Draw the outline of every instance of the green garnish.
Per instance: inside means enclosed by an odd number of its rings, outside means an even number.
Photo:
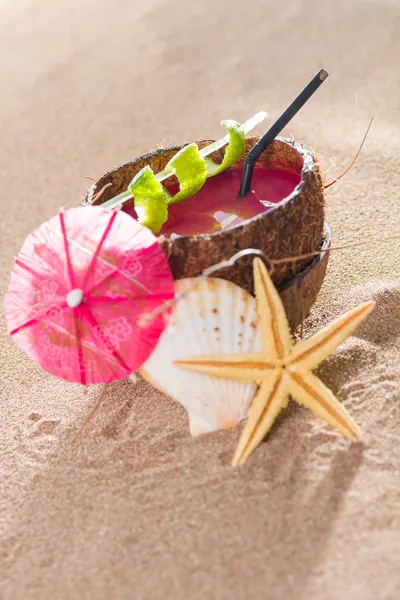
[[[157,181],[151,168],[147,165],[137,173],[128,187],[129,191],[135,200],[135,210],[137,214],[139,223],[145,225],[155,233],[159,233],[163,224],[165,223],[168,217],[168,206],[171,196],[167,190]]]
[[[220,173],[235,163],[241,158],[245,151],[246,146],[244,129],[240,124],[233,120],[225,120],[220,123],[229,132],[230,140],[225,152],[224,158],[221,164],[214,163],[211,159],[207,158],[204,159],[207,166],[208,177],[210,177]]]
[[[169,203],[174,204],[194,195],[204,184],[208,176],[207,167],[205,160],[200,154],[197,144],[193,143],[180,150],[167,164],[172,167],[180,185],[180,191],[172,197]]]
[[[140,223],[146,226],[157,235],[168,218],[168,205],[179,202],[195,194],[204,184],[206,179],[220,173],[235,163],[242,157],[246,147],[245,134],[268,116],[266,112],[260,112],[246,122],[243,126],[232,120],[222,121],[221,125],[227,129],[228,133],[225,137],[210,144],[200,150],[195,143],[190,144],[181,150],[171,159],[162,172],[155,174],[148,165],[139,171],[132,181],[127,190],[104,204],[104,208],[114,209],[133,197],[135,201],[135,209]],[[172,197],[168,190],[160,183],[172,175],[176,175],[180,188],[179,192]],[[222,147],[228,143],[222,163],[218,165],[206,156]]]

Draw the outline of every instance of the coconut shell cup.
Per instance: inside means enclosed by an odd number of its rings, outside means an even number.
[[[175,239],[160,237],[160,242],[168,259],[174,278],[178,279],[200,275],[206,268],[229,258],[242,249],[251,248],[260,249],[269,259],[287,258],[324,250],[315,259],[309,258],[274,265],[272,280],[279,290],[286,309],[290,326],[294,329],[304,320],[316,298],[323,281],[327,267],[330,236],[328,226],[324,227],[325,197],[323,175],[319,162],[309,149],[299,143],[283,138],[277,138],[262,154],[256,165],[261,168],[282,170],[300,175],[300,182],[291,194],[265,212],[245,221],[231,229],[223,230],[210,234],[179,237]],[[101,204],[126,190],[132,179],[145,165],[149,165],[155,173],[162,171],[170,160],[183,145],[152,152],[116,168],[102,176],[88,191],[84,201],[85,204]],[[253,293],[252,255],[240,258],[234,266],[218,270],[218,276],[229,280]],[[216,162],[221,162],[224,154],[224,148],[213,153],[210,157]],[[248,138],[246,152],[255,144],[258,138]],[[211,140],[196,142],[200,148],[208,145]],[[94,197],[109,183],[99,198]],[[240,166],[244,161],[240,161],[234,166]]]

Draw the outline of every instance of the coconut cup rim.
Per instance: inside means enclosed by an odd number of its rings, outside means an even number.
[[[271,145],[277,142],[281,144],[286,144],[290,146],[300,154],[303,162],[301,169],[300,180],[290,194],[271,207],[255,216],[244,220],[233,227],[226,229],[222,229],[215,232],[180,236],[172,240],[170,236],[159,235],[159,240],[164,240],[172,245],[176,240],[205,239],[223,237],[228,233],[236,232],[252,223],[262,220],[265,216],[277,211],[296,197],[301,192],[304,185],[307,174],[312,171],[316,162],[312,153],[311,149],[300,143],[288,138],[278,136],[274,140]],[[99,185],[101,180],[122,169],[127,166],[132,165],[140,161],[143,162],[168,152],[175,151],[177,152],[187,144],[183,144],[166,147],[149,152],[134,159],[126,162],[103,174],[89,189],[85,198],[85,203],[91,204],[95,187]],[[215,140],[199,140],[195,142],[204,145],[212,143]],[[257,137],[249,137],[245,140],[257,140]],[[243,162],[243,158],[239,160]]]
[[[288,138],[281,137],[277,137],[272,143],[278,142],[290,145],[300,154],[303,160],[303,164],[301,169],[300,180],[290,194],[271,207],[255,216],[244,220],[233,227],[226,229],[222,229],[216,232],[190,235],[181,236],[177,239],[185,238],[187,239],[199,238],[222,237],[229,231],[230,233],[237,231],[251,223],[262,220],[264,216],[277,210],[297,196],[301,191],[304,185],[306,174],[312,170],[315,162],[311,151],[306,146]],[[198,143],[211,143],[215,140],[203,140]],[[168,237],[164,236],[164,239],[168,240],[172,243],[175,241]],[[170,150],[173,148],[167,148],[166,150]],[[246,138],[249,139],[256,139],[254,138]]]

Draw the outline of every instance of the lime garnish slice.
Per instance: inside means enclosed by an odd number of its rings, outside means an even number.
[[[185,199],[194,195],[204,184],[208,176],[207,166],[205,160],[200,154],[197,144],[193,143],[180,150],[168,163],[173,169],[173,171],[179,182],[180,187],[180,191],[171,198],[169,202],[171,204],[177,203]]]
[[[207,166],[207,177],[211,177],[220,173],[234,164],[243,156],[246,148],[245,135],[244,128],[237,122],[233,120],[225,120],[220,123],[225,128],[226,128],[229,134],[229,143],[225,151],[224,159],[221,164],[214,163],[210,158],[204,158]]]
[[[138,222],[147,227],[154,233],[159,233],[163,224],[167,221],[168,215],[168,204],[172,197],[162,184],[157,181],[151,168],[147,165],[137,173],[128,187],[128,189],[134,198],[135,202],[135,210],[138,216]]]

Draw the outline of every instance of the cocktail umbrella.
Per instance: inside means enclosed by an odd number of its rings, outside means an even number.
[[[166,258],[156,237],[147,229],[122,212],[105,210],[99,207],[80,207],[63,212],[42,225],[26,239],[13,267],[8,291],[4,300],[8,330],[19,346],[45,370],[68,381],[85,384],[106,383],[126,377],[133,372],[149,357],[166,325],[168,310],[151,320],[142,318],[174,297],[173,279]]]

